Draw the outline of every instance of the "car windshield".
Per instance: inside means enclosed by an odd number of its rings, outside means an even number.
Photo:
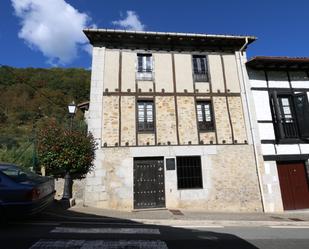
[[[38,175],[30,171],[19,167],[14,165],[0,165],[0,170],[1,172],[9,177],[16,182],[36,181],[38,181],[41,177]]]

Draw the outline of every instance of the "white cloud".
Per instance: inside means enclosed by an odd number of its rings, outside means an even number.
[[[125,18],[115,21],[112,22],[112,24],[118,26],[127,30],[131,30],[140,31],[145,30],[145,25],[140,22],[139,17],[136,13],[137,12],[132,11],[128,10],[130,11],[126,11],[127,16]]]
[[[21,20],[21,28],[18,34],[19,38],[24,39],[28,46],[33,49],[37,49],[43,53],[48,59],[48,63],[55,65],[62,64],[62,65],[70,63],[77,57],[79,49],[89,52],[89,48],[88,41],[82,31],[83,28],[90,25],[91,18],[87,14],[79,12],[79,11],[63,0],[11,0],[15,13]]]

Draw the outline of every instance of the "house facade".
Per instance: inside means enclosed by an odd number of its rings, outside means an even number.
[[[245,64],[246,59],[245,48],[254,41],[255,37],[173,33],[138,32],[98,29],[86,29],[85,33],[93,47],[91,86],[88,126],[98,143],[94,170],[87,176],[84,203],[90,206],[127,210],[153,208],[185,208],[215,211],[262,211],[262,207],[259,170],[263,165],[262,157],[254,145],[245,89],[247,74]]]
[[[246,63],[250,82],[249,88],[251,89],[250,94],[254,111],[255,123],[254,132],[260,143],[264,161],[264,166],[260,169],[261,176],[263,197],[265,205],[265,211],[272,212],[277,211],[301,209],[309,208],[309,168],[308,164],[309,154],[309,108],[308,104],[309,88],[309,58],[265,57],[255,57]]]

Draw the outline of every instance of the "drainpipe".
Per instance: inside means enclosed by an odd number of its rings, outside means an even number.
[[[265,208],[264,203],[265,203],[263,187],[261,179],[261,176],[259,168],[259,162],[258,153],[255,135],[255,131],[253,123],[252,113],[248,94],[249,91],[247,82],[246,77],[246,70],[242,67],[245,67],[245,63],[243,63],[242,58],[243,53],[247,46],[249,42],[247,37],[246,36],[244,45],[240,48],[239,52],[239,61],[241,69],[242,82],[244,91],[246,107],[247,107],[249,125],[250,129],[250,133],[254,150],[254,156],[256,168],[256,173],[258,178],[259,188],[260,193],[262,201],[262,208],[263,212],[265,212]]]

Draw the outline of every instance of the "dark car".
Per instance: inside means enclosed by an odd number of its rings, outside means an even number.
[[[35,214],[41,211],[54,201],[55,189],[54,179],[50,177],[44,177],[22,168],[16,165],[10,164],[0,163],[0,220],[6,217]]]

